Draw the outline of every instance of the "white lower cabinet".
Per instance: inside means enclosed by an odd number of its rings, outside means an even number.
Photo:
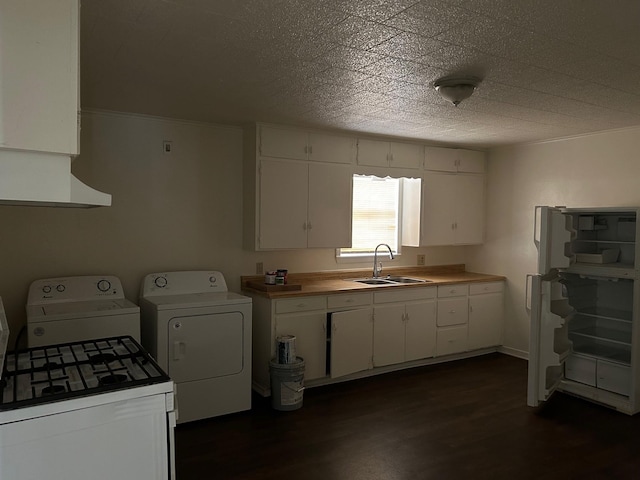
[[[287,314],[289,315],[278,315],[276,318],[275,329],[276,337],[287,335],[292,335],[296,337],[295,348],[296,346],[296,355],[303,358],[305,362],[305,379],[312,380],[326,376],[326,313],[323,311],[322,312]]]
[[[427,288],[415,289],[392,292],[382,292],[374,294],[374,310],[373,365],[377,367],[401,363],[435,356],[436,330],[436,287],[428,287]]]
[[[470,284],[469,289],[468,346],[470,350],[495,346],[502,344],[504,299],[503,292],[503,282],[490,282],[486,283]]]
[[[330,374],[333,379],[372,368],[373,328],[373,310],[368,308],[331,313],[330,364]]]
[[[259,294],[247,292],[253,299],[253,383],[255,390],[267,395],[269,391],[269,361],[276,356],[277,336],[295,335],[297,355],[305,360],[305,382],[328,383],[335,379],[377,368],[404,364],[441,356],[451,355],[500,345],[502,330],[502,308],[503,282],[474,283],[404,288],[383,288],[347,293],[296,296],[271,300]],[[615,372],[606,374],[600,382],[615,382]],[[605,373],[608,365],[604,365],[600,370]]]
[[[466,323],[465,325],[460,325],[438,328],[437,335],[437,343],[436,348],[437,356],[447,355],[464,352],[468,350],[468,331]]]
[[[437,336],[436,355],[440,356],[468,351],[468,295],[469,287],[466,283],[462,285],[448,285],[438,286],[437,319]]]

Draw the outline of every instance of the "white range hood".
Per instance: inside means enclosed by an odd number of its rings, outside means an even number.
[[[8,150],[0,150],[0,205],[48,206],[53,207],[94,207],[111,205],[111,195],[95,190],[78,180],[71,172],[71,156],[62,154]]]

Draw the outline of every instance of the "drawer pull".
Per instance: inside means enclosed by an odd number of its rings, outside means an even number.
[[[299,308],[303,308],[306,307],[306,304],[302,303],[295,305]]]
[[[348,299],[347,298],[345,302],[348,303],[352,303],[353,301],[353,299],[351,298]]]
[[[449,313],[451,314],[455,314],[456,313],[455,310],[450,310]]]

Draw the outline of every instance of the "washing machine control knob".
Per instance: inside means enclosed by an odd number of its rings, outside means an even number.
[[[46,285],[42,287],[42,289],[43,293],[47,294],[51,292],[52,289],[50,285]]]
[[[107,280],[106,279],[102,279],[97,283],[97,287],[99,291],[103,292],[107,292],[111,287],[111,283]]]
[[[167,283],[168,283],[166,277],[156,277],[154,281],[155,285],[160,288],[162,288],[166,287]]]
[[[215,283],[217,280],[218,279],[214,276],[210,276],[209,280],[211,283]]]
[[[66,287],[64,285],[60,284],[56,286],[56,290],[61,293],[65,291],[66,289]]]

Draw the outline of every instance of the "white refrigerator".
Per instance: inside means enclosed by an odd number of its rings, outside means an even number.
[[[637,259],[639,259],[637,240],[640,236],[636,220],[640,207],[600,208],[574,208],[541,206],[534,209],[534,241],[538,251],[538,272],[527,276],[526,307],[530,315],[530,337],[527,405],[537,406],[549,399],[557,389],[632,415],[640,411],[638,374],[640,346],[639,310],[640,288]]]

